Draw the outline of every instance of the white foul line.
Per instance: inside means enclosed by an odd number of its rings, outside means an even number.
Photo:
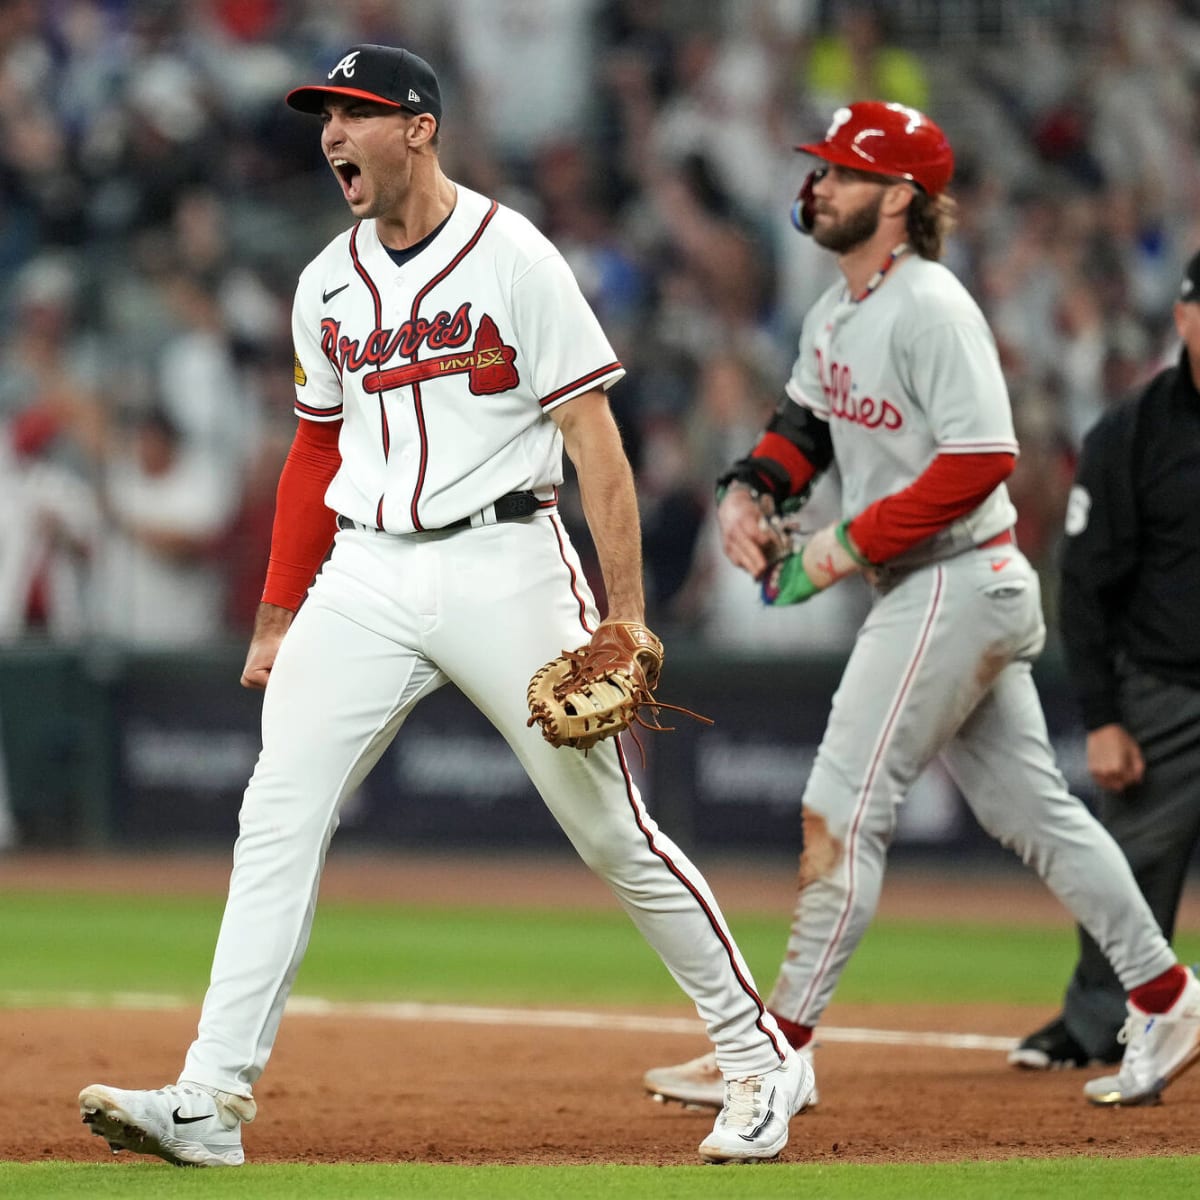
[[[326,1000],[318,997],[292,996],[285,1011],[294,1016],[372,1018],[396,1021],[577,1029],[705,1036],[704,1026],[698,1019],[566,1010],[551,1010],[398,1002],[354,1002]],[[195,1003],[182,996],[151,993],[42,992],[0,990],[0,1008],[55,1007],[160,1011],[193,1008]],[[964,1050],[1008,1051],[1017,1045],[1019,1038],[984,1035],[873,1029],[821,1025],[818,1041],[901,1046],[924,1046]]]

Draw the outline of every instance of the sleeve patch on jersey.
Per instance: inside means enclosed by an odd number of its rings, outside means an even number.
[[[1071,490],[1068,498],[1065,521],[1065,531],[1068,536],[1077,536],[1086,530],[1089,519],[1092,500],[1088,491],[1080,485],[1074,485]]]
[[[298,355],[294,355],[294,381],[297,386],[305,386],[307,382],[307,376]]]

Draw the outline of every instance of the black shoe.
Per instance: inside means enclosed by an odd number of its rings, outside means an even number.
[[[1058,1016],[1042,1028],[1027,1036],[1007,1057],[1008,1064],[1026,1069],[1043,1070],[1081,1068],[1119,1063],[1123,1055],[1123,1048],[1114,1039],[1105,1053],[1099,1056],[1091,1056],[1067,1030],[1062,1017]]]

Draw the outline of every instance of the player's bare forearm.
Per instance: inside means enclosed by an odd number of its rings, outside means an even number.
[[[596,389],[575,398],[552,413],[562,432],[565,449],[576,469],[584,511],[606,585],[608,619],[643,622],[644,608],[640,522],[632,472],[604,392]]]
[[[241,679],[241,686],[252,689],[261,689],[265,688],[280,645],[294,617],[292,610],[262,602],[257,611],[255,624]]]

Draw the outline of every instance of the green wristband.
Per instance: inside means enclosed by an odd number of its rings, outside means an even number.
[[[802,555],[798,553],[789,556],[767,572],[763,579],[761,592],[764,603],[770,606],[792,605],[806,601],[820,590],[808,574],[803,564]]]
[[[845,519],[835,527],[835,536],[841,545],[860,567],[867,567],[873,565],[856,548],[849,537],[848,528],[850,521]]]

